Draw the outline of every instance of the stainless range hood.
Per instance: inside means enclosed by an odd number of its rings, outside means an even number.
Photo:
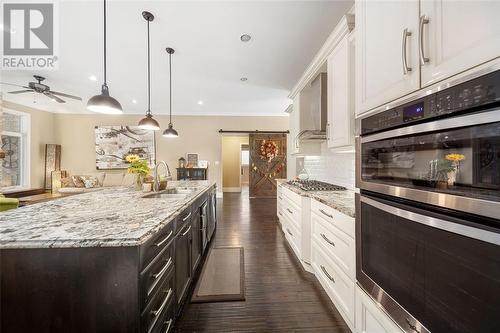
[[[294,155],[316,155],[320,153],[322,142],[326,141],[327,137],[327,73],[320,73],[311,83],[308,87],[304,88],[300,93],[300,130],[295,139],[295,150]]]

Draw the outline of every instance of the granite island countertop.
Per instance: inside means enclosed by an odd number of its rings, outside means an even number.
[[[316,200],[350,217],[355,218],[355,191],[349,189],[337,191],[307,191],[303,190],[296,186],[284,182],[280,184],[280,185],[302,196],[306,196]]]
[[[170,181],[168,187],[192,187],[197,189],[182,198],[144,198],[144,193],[125,187],[104,188],[96,191],[70,196],[52,201],[35,204],[0,213],[0,249],[17,248],[46,248],[132,246],[136,246],[143,243],[164,226],[172,221],[188,206],[212,186],[216,182],[200,181]]]

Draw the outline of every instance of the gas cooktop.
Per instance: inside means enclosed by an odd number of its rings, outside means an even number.
[[[341,186],[331,184],[319,181],[313,180],[292,180],[287,182],[288,184],[296,186],[301,189],[305,191],[335,191],[346,190],[346,188]]]

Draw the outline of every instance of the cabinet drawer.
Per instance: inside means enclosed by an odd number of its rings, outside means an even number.
[[[352,325],[354,323],[355,295],[355,283],[346,275],[342,272],[336,264],[327,259],[327,255],[315,244],[313,244],[312,251],[312,265],[316,276],[334,304],[343,316],[346,321]]]
[[[175,233],[177,233],[182,230],[183,230],[185,226],[190,224],[193,213],[193,209],[194,204],[179,214],[176,220],[176,228]]]
[[[295,228],[294,224],[290,222],[289,218],[285,218],[287,221],[284,227],[284,232],[287,240],[299,259],[301,259],[300,250],[301,252],[301,236],[300,231]]]
[[[311,213],[315,214],[344,232],[351,237],[354,238],[355,232],[355,222],[354,218],[352,218],[316,200],[311,200]]]
[[[146,305],[151,298],[157,291],[166,277],[169,277],[174,268],[174,243],[172,240],[162,251],[140,276],[140,291],[141,307]]]
[[[282,187],[282,189],[281,193],[283,197],[283,195],[296,205],[300,207],[301,203],[301,196],[298,194],[286,188]]]
[[[172,318],[175,311],[175,305],[174,276],[173,269],[162,283],[160,287],[147,306],[141,316],[141,322],[142,332],[154,332],[158,331],[157,327],[162,326],[164,317],[170,312],[172,312]]]
[[[144,244],[142,245],[140,250],[141,266],[141,271],[149,265],[152,261],[170,242],[174,237],[174,228],[175,222],[171,221],[154,235]]]
[[[311,214],[312,226],[312,232],[313,242],[323,249],[326,255],[330,258],[354,281],[356,272],[355,261],[355,240],[342,231],[315,214]]]
[[[298,230],[302,229],[301,228],[301,212],[300,207],[298,207],[291,201],[286,197],[285,196],[281,209],[282,213],[287,216],[291,223],[293,223]]]

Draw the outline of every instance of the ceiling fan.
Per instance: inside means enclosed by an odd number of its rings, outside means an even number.
[[[10,94],[19,94],[31,92],[36,92],[44,95],[59,103],[65,103],[66,101],[57,96],[60,96],[82,101],[81,97],[71,95],[51,90],[49,86],[41,83],[46,78],[38,75],[32,76],[39,82],[28,82],[28,86],[24,86],[13,84],[1,82],[0,83],[3,84],[25,88],[25,90],[11,91]]]

